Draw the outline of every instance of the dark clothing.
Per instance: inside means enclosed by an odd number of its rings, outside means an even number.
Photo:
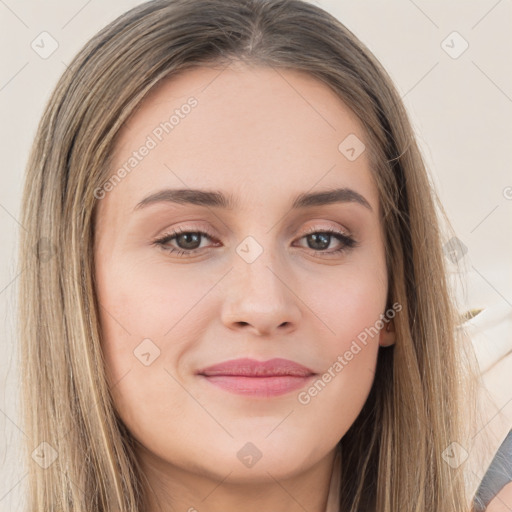
[[[474,502],[475,512],[483,512],[491,501],[499,492],[503,487],[512,481],[512,429],[501,445],[494,457],[478,489],[474,498]]]

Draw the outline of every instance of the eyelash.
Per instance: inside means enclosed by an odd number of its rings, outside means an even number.
[[[206,230],[192,230],[179,228],[165,235],[164,236],[153,241],[153,244],[158,246],[166,252],[175,254],[179,257],[191,257],[196,253],[201,251],[202,249],[196,249],[186,250],[166,247],[165,244],[174,239],[181,234],[191,234],[204,235],[212,240],[216,240],[214,236]],[[312,228],[302,235],[300,239],[312,234],[327,234],[332,235],[342,243],[341,247],[333,251],[327,252],[323,250],[308,249],[311,251],[322,254],[332,255],[336,255],[358,246],[358,242],[353,238],[341,232],[331,228],[321,229]]]

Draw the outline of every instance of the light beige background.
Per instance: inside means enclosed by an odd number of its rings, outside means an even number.
[[[512,3],[508,0],[453,1],[397,0],[387,1],[323,0],[316,3],[336,16],[365,43],[383,64],[397,85],[412,119],[428,166],[459,239],[469,249],[462,261],[467,269],[467,289],[459,288],[458,294],[465,307],[483,307],[496,317],[491,322],[494,331],[490,337],[478,336],[479,349],[487,367],[512,349],[510,329],[512,306],[512,173],[511,168],[512,114]],[[0,196],[1,261],[0,270],[0,316],[2,324],[0,374],[0,511],[22,511],[25,471],[19,460],[19,444],[24,435],[17,425],[18,412],[15,323],[17,269],[16,264],[16,238],[21,227],[18,221],[23,172],[31,142],[43,108],[58,78],[79,48],[102,27],[118,15],[141,2],[134,0],[54,0],[43,2],[32,0],[0,0],[0,50],[2,61],[0,76],[1,139]],[[45,30],[58,42],[58,49],[45,60],[32,49],[31,44]],[[511,390],[510,371],[501,372],[498,383],[505,389]],[[458,52],[466,40],[469,47],[456,59],[444,51]],[[512,397],[504,394],[500,398],[503,408]],[[464,40],[451,35],[456,30]]]

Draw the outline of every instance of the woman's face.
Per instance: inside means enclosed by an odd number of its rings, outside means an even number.
[[[185,473],[240,482],[290,477],[332,458],[334,447],[357,417],[371,389],[379,346],[393,343],[393,333],[381,328],[388,286],[377,190],[371,176],[363,129],[355,116],[327,86],[302,72],[234,64],[225,69],[196,68],[165,82],[148,97],[121,133],[115,151],[110,183],[100,191],[95,244],[96,279],[108,376],[117,413],[140,444],[140,455],[147,467],[158,468],[159,475]]]

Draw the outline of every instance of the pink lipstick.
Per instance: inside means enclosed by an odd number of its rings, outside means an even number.
[[[311,369],[290,360],[280,358],[276,358],[265,361],[259,361],[247,358],[226,361],[200,370],[196,373],[205,378],[208,382],[225,390],[238,394],[257,397],[273,397],[288,393],[304,386],[316,374]]]

